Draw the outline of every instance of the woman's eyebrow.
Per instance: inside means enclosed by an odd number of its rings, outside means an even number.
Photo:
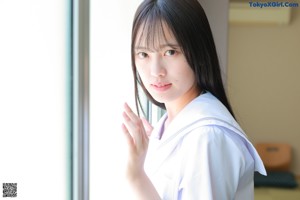
[[[179,45],[175,43],[168,43],[160,45],[161,50],[162,49],[168,47],[175,48],[179,48]]]
[[[167,43],[159,45],[159,49],[163,49],[167,47],[170,47],[175,49],[180,47],[179,46],[179,45],[175,43]],[[141,46],[137,46],[133,49],[137,50],[141,50],[154,51],[153,49],[147,47]]]
[[[138,50],[149,50],[149,48],[142,46],[137,46],[133,49]]]

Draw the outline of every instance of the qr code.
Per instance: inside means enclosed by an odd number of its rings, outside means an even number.
[[[17,183],[3,183],[3,197],[17,197]]]

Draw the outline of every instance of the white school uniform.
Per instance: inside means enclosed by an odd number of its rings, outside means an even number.
[[[254,200],[254,184],[253,180],[255,170],[266,176],[266,171],[258,154],[243,131],[222,103],[210,93],[208,92],[196,98],[186,106],[164,130],[164,123],[167,118],[166,113],[159,121],[151,134],[148,151],[145,163],[145,170],[154,185],[162,200]]]

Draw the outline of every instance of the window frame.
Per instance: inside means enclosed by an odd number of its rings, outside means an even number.
[[[85,200],[89,199],[89,106],[89,33],[89,11],[90,1],[88,0],[83,1],[77,0],[71,0],[72,14],[71,40],[72,51],[71,55],[72,59],[72,75],[73,79],[72,86],[72,149],[72,184],[71,199],[78,200]]]

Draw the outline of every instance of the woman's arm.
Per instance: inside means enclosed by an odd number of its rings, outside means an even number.
[[[155,188],[150,180],[144,171],[142,173],[134,179],[128,179],[129,184],[136,199],[139,200],[159,200],[161,199]]]
[[[244,174],[245,164],[245,159],[242,148],[243,142],[239,143],[228,136],[229,132],[222,128],[217,126],[205,126],[196,129],[187,136],[183,142],[181,152],[183,160],[181,162],[182,164],[183,176],[180,188],[181,188],[181,199],[196,199],[217,200],[221,199],[224,200],[230,200],[235,199],[239,183],[240,177]],[[252,199],[247,196],[245,199]]]
[[[127,141],[128,145],[129,154],[127,166],[127,179],[135,197],[139,200],[159,200],[160,198],[158,193],[149,178],[146,174],[144,170],[144,163],[148,147],[148,143],[149,141],[148,137],[147,132],[144,127],[145,122],[146,124],[146,128],[149,130],[151,126],[147,124],[145,120],[142,121],[131,109],[126,103],[124,109],[123,115],[124,121],[122,125],[122,129]]]

